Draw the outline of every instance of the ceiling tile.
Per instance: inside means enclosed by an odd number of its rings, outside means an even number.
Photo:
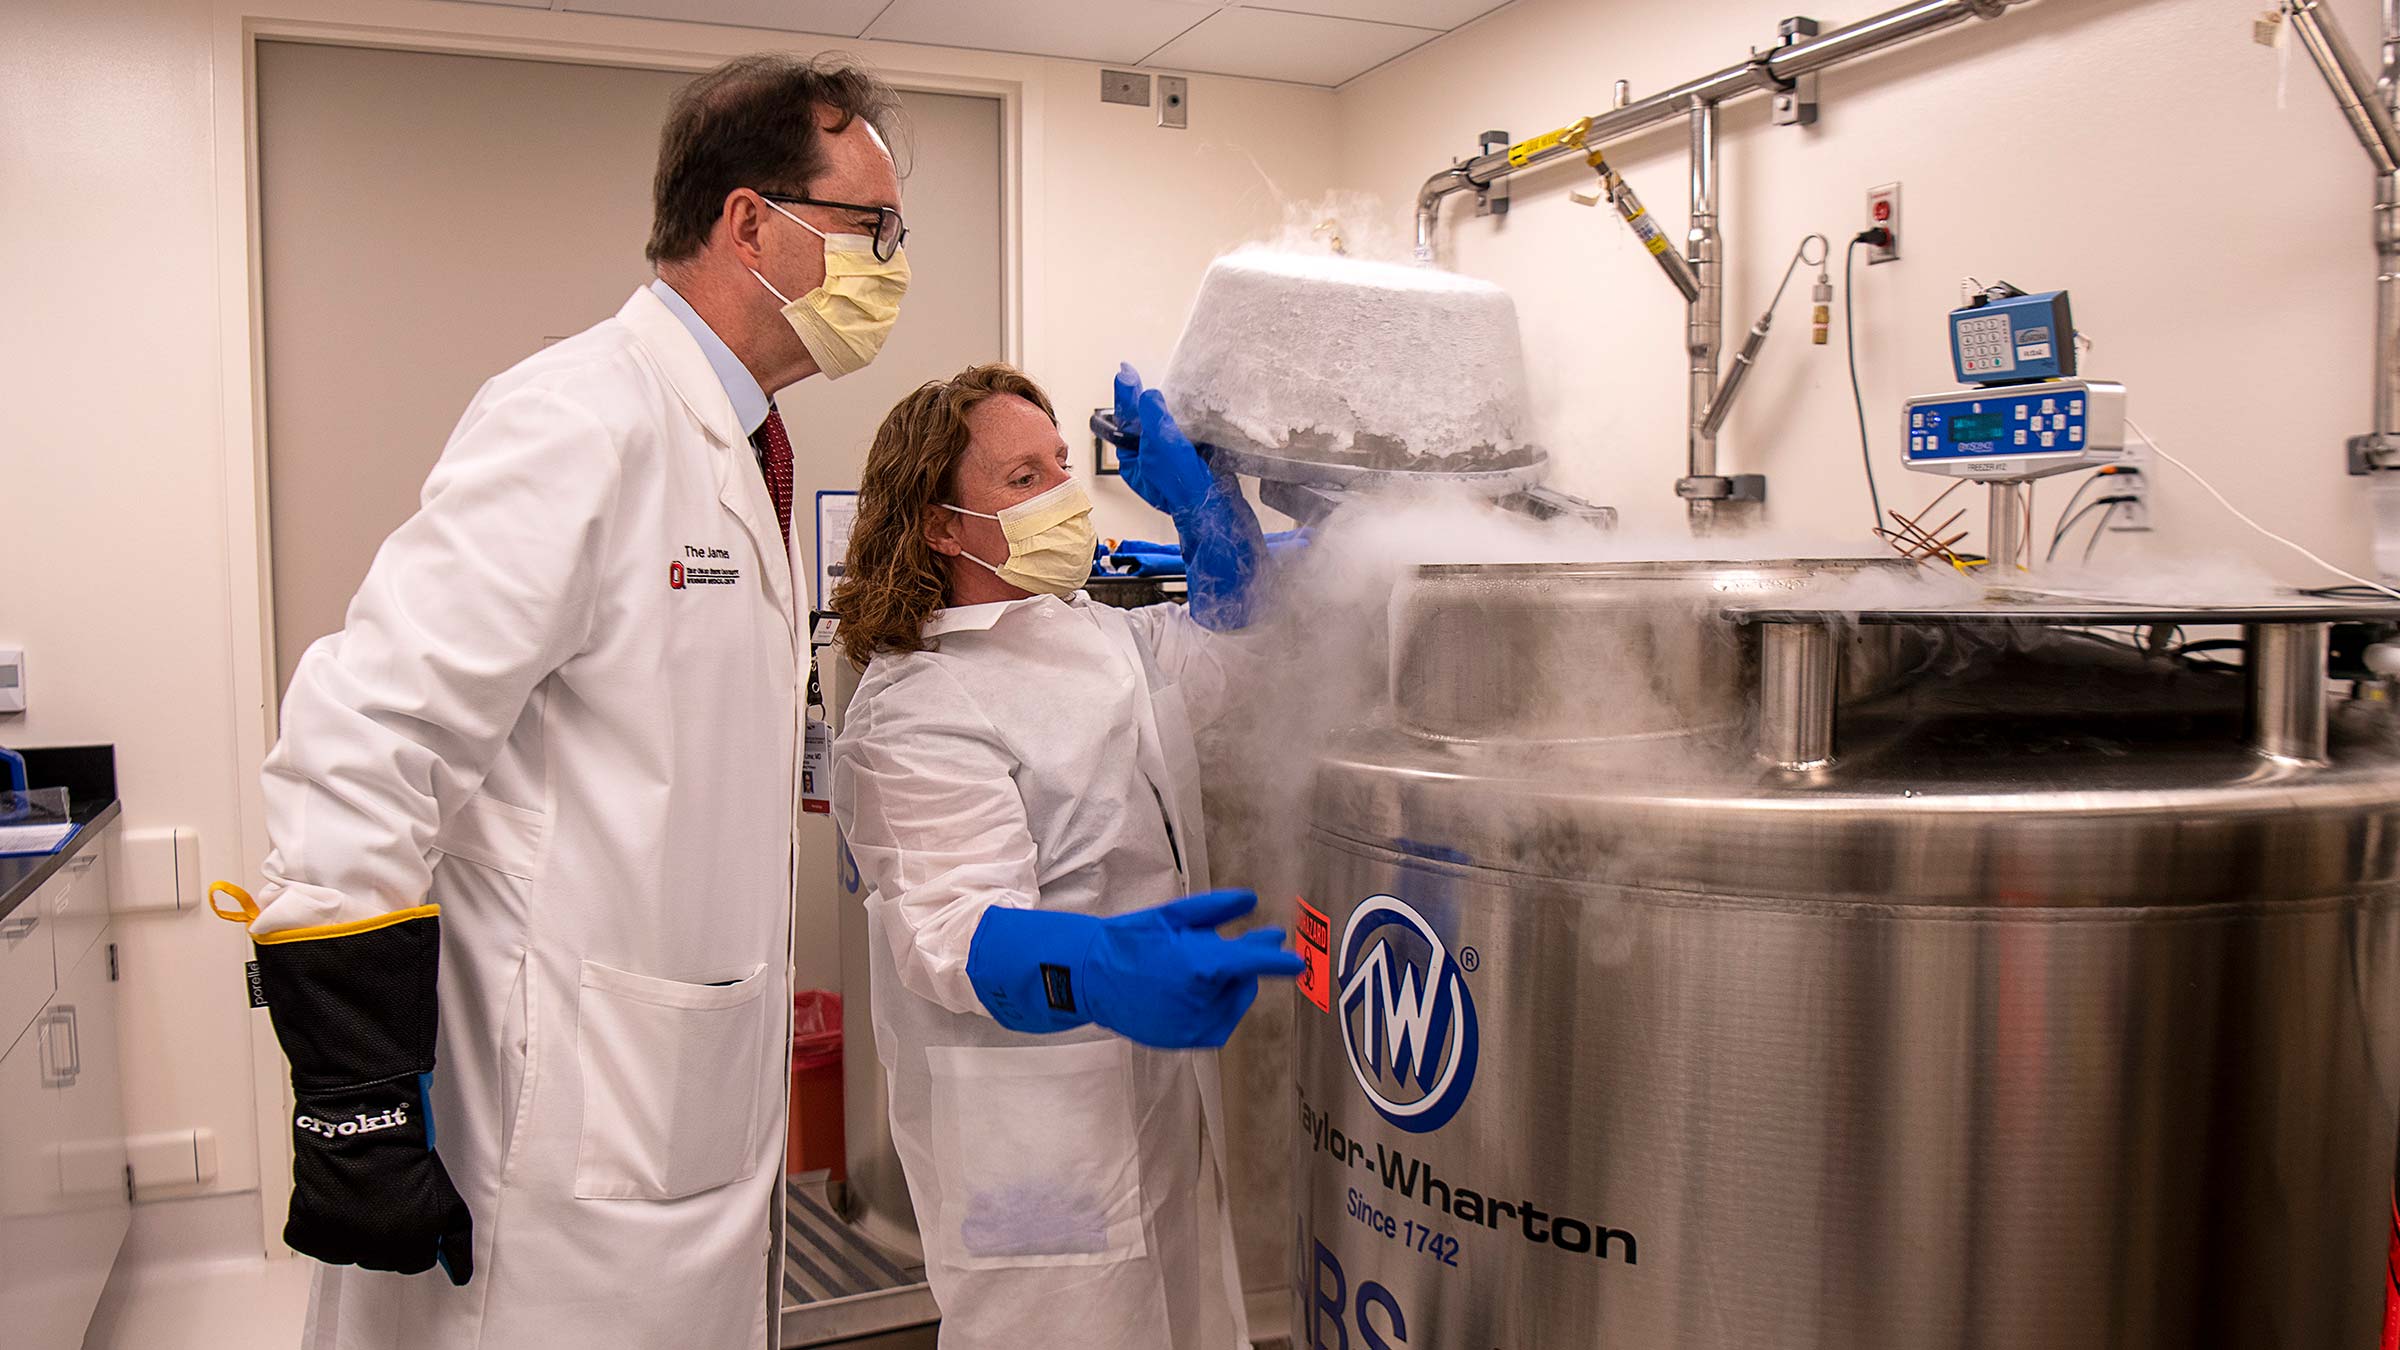
[[[1453,29],[1505,5],[1509,0],[1239,0],[1243,7],[1351,18],[1443,30]]]
[[[882,7],[886,0],[565,0],[561,7],[570,11],[711,23],[856,38]]]
[[[1227,8],[1151,55],[1146,64],[1174,69],[1279,80],[1330,87],[1339,84],[1440,35],[1439,30],[1265,9]]]
[[[895,0],[864,35],[871,39],[1025,53],[1131,65],[1205,19],[1219,6],[1214,0],[980,0]]]

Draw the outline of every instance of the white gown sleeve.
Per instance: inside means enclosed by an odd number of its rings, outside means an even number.
[[[1258,678],[1265,668],[1263,644],[1270,640],[1264,627],[1228,632],[1209,630],[1193,619],[1187,606],[1170,602],[1123,611],[1137,639],[1148,649],[1162,676],[1182,694],[1192,731],[1198,732],[1213,723],[1240,693],[1243,681]]]
[[[832,778],[832,811],[863,880],[886,904],[895,965],[905,988],[956,1013],[989,1016],[965,974],[971,943],[984,911],[994,905],[1033,907],[1039,899],[1037,852],[1016,780],[1017,758],[954,676],[927,661],[854,702],[837,747]]]
[[[263,786],[271,848],[264,862],[263,912],[251,929],[258,934],[354,921],[424,904],[431,875],[430,850],[444,818],[477,790],[539,683],[585,645],[596,609],[604,531],[622,478],[614,437],[588,412],[541,388],[521,388],[471,405],[425,485],[420,510],[385,541],[347,612],[344,629],[313,644],[299,663],[282,706],[281,738],[264,765]]]

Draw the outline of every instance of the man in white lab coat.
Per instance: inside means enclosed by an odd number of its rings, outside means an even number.
[[[838,377],[876,355],[906,283],[896,171],[879,129],[896,107],[888,88],[858,69],[762,55],[727,64],[679,93],[662,135],[650,256],[659,276],[611,318],[493,378],[472,401],[423,490],[421,510],[383,545],[339,632],[313,645],[297,667],[264,781],[272,846],[252,930],[275,1026],[294,1068],[296,1170],[286,1241],[320,1261],[307,1342],[330,1347],[760,1346],[767,1340],[767,1226],[780,1169],[795,811],[807,659],[807,598],[791,553],[791,444],[768,394],[819,373]]]

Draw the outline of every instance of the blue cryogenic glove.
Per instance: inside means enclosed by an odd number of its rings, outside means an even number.
[[[1190,609],[1195,620],[1213,631],[1234,631],[1252,622],[1256,583],[1268,556],[1263,534],[1251,506],[1231,474],[1213,472],[1175,422],[1160,391],[1143,389],[1138,373],[1127,363],[1116,376],[1115,398],[1121,426],[1130,408],[1141,432],[1138,447],[1119,450],[1120,471],[1139,496],[1174,519],[1187,567]]]
[[[1280,560],[1304,550],[1310,544],[1310,537],[1306,528],[1297,528],[1290,530],[1270,533],[1265,536],[1265,544],[1270,558]]]
[[[1257,896],[1248,890],[1211,891],[1117,917],[995,906],[986,911],[972,938],[966,972],[978,996],[1001,1026],[1038,1035],[1095,1023],[1144,1045],[1160,1048],[1213,1048],[1223,1045],[1255,999],[1260,976],[1294,977],[1304,969],[1301,957],[1283,949],[1282,929],[1257,929],[1230,940],[1216,935],[1216,927],[1253,911]]]
[[[1148,458],[1142,453],[1153,445],[1145,434],[1137,444],[1117,448],[1121,479],[1146,502],[1172,518],[1202,499],[1210,486],[1214,475],[1178,430],[1175,439],[1189,454],[1174,453],[1174,447],[1162,447],[1162,453]],[[1119,428],[1140,433],[1147,432],[1142,405],[1144,389],[1139,373],[1128,363],[1121,364],[1114,382],[1114,410]]]

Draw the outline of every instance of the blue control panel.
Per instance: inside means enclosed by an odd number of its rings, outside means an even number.
[[[2066,380],[2016,387],[1965,390],[1910,399],[1906,408],[1905,461],[1910,469],[1975,477],[2036,477],[2114,461],[2122,454],[2124,421],[2123,386],[2104,381]]]
[[[2066,290],[1995,299],[1952,311],[1949,316],[1955,373],[1962,383],[1979,385],[2069,377],[2077,373],[2072,323]]]

